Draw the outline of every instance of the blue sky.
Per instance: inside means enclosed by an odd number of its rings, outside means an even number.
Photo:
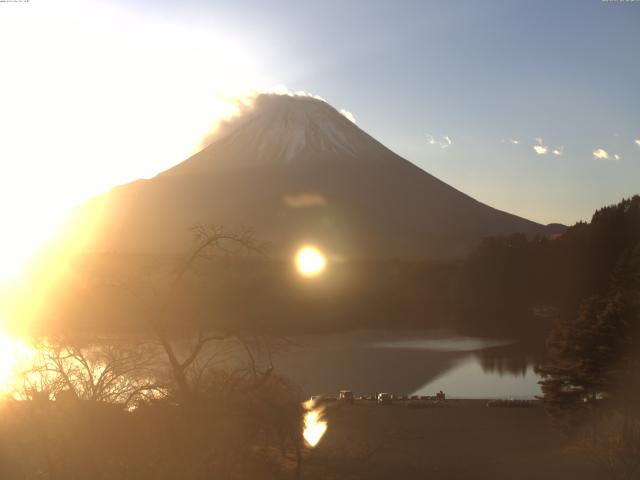
[[[1,156],[15,158],[15,162],[0,164],[0,197],[31,202],[34,212],[43,209],[35,194],[45,191],[64,208],[112,185],[158,172],[185,158],[210,125],[211,118],[225,110],[208,95],[220,86],[250,88],[279,85],[320,95],[337,108],[353,112],[359,126],[396,152],[451,185],[488,204],[543,223],[588,220],[594,209],[640,192],[640,2],[589,1],[342,1],[69,0],[56,4],[33,0],[28,3],[0,3],[0,50],[6,70],[0,95]],[[35,185],[32,172],[37,169],[42,183]]]
[[[266,50],[260,65],[276,83],[321,95],[337,107],[353,112],[360,126],[390,148],[453,186],[489,204],[542,222],[587,220],[594,209],[640,191],[640,146],[633,142],[640,137],[640,2],[562,1],[537,1],[377,2],[367,1],[283,2],[237,1],[231,2],[175,1],[131,2],[122,2],[142,14],[205,29],[222,29],[250,50],[254,44]],[[540,155],[533,151],[539,137],[548,154]],[[610,159],[595,158],[593,152],[601,147]],[[452,145],[441,149],[444,135],[450,136]],[[562,156],[551,153],[556,148]]]

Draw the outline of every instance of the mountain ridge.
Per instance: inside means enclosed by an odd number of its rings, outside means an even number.
[[[232,229],[251,226],[259,238],[272,244],[274,256],[289,255],[302,243],[314,243],[340,258],[376,258],[447,259],[464,257],[484,236],[519,232],[531,235],[546,235],[546,227],[520,217],[492,208],[455,189],[398,155],[366,133],[328,104],[314,98],[264,95],[257,98],[253,109],[227,126],[227,130],[212,143],[183,162],[151,179],[120,186],[102,197],[106,214],[98,224],[89,249],[97,251],[144,252],[183,252],[189,245],[189,227],[196,223],[216,223]]]

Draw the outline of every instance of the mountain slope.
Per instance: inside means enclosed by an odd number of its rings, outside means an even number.
[[[255,108],[237,121],[216,141],[184,162],[152,179],[121,186],[102,197],[104,215],[96,224],[96,230],[86,249],[96,252],[183,252],[189,245],[189,227],[198,222],[221,224],[228,228],[253,227],[259,239],[270,243],[273,256],[288,255],[302,243],[313,243],[342,258],[455,258],[463,256],[486,235],[516,232],[544,235],[545,227],[522,218],[491,208],[454,189],[392,152],[360,129],[325,102],[307,97],[262,95],[256,99]]]

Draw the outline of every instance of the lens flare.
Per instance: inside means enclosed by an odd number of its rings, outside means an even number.
[[[321,407],[313,408],[305,413],[304,420],[304,427],[303,436],[308,446],[315,447],[320,441],[324,435],[328,427],[327,423],[323,418],[324,409]]]
[[[296,268],[301,275],[307,277],[314,277],[320,275],[325,270],[327,262],[325,255],[318,249],[312,246],[305,246],[298,250],[295,258]]]

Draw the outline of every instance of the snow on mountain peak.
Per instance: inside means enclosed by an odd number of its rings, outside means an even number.
[[[337,160],[346,161],[355,159],[373,161],[374,157],[386,157],[386,148],[363,131],[351,120],[322,99],[307,95],[262,93],[258,95],[242,107],[239,115],[221,125],[205,148],[186,160],[160,175],[215,173],[225,170],[272,166],[281,166],[329,162]]]
[[[295,164],[302,162],[317,161],[336,156],[350,158],[361,156],[372,139],[356,126],[353,122],[322,99],[308,95],[274,94],[257,95],[249,106],[245,107],[238,116],[221,125],[213,140],[202,150],[187,160],[162,174],[202,173],[232,168]]]
[[[271,151],[275,146],[278,151],[272,160],[283,162],[293,161],[302,152],[308,150],[319,152],[342,152],[355,155],[358,149],[357,144],[352,137],[353,123],[323,100],[311,97],[264,94],[257,97],[254,107],[245,120],[240,119],[240,125],[228,135],[232,138],[237,136],[250,143],[257,152]]]

